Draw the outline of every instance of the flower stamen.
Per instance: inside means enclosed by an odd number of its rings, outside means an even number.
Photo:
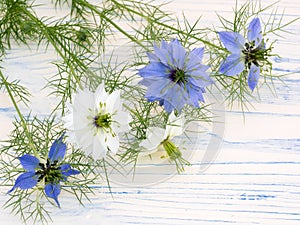
[[[175,69],[170,71],[170,75],[169,76],[170,80],[171,80],[176,83],[180,85],[182,84],[186,84],[187,82],[187,78],[184,70],[182,70],[178,68]]]
[[[262,63],[269,60],[267,56],[271,55],[269,53],[271,49],[270,48],[266,49],[263,46],[263,44],[258,45],[260,46],[255,47],[255,43],[253,42],[249,42],[251,43],[245,43],[245,46],[242,52],[245,56],[245,65],[249,70],[252,64],[253,64],[258,67],[262,66],[264,64]]]
[[[161,144],[169,157],[171,161],[175,162],[178,173],[182,172],[184,171],[184,167],[185,165],[189,166],[190,164],[189,162],[182,157],[182,154],[178,147],[172,142],[170,140],[168,136],[166,139],[161,142]]]
[[[108,113],[106,114],[98,114],[98,115],[94,117],[94,125],[98,128],[110,128],[110,126],[112,122],[112,118],[110,114]]]

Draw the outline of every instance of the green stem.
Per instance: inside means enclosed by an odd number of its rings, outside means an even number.
[[[80,88],[83,89],[80,79],[75,72],[75,70],[73,66],[66,57],[60,49],[55,42],[55,41],[51,35],[49,35],[49,33],[47,30],[47,26],[41,21],[36,17],[26,10],[24,10],[24,13],[41,28],[42,33],[43,32],[47,39],[51,44],[59,55],[68,66],[69,66],[71,74],[72,74]],[[72,55],[69,50],[68,50],[65,51],[68,52],[71,57]]]
[[[114,4],[121,8],[123,8],[129,12],[131,12],[141,17],[142,18],[146,19],[148,21],[153,22],[161,26],[165,27],[169,29],[177,32],[178,33],[185,35],[190,35],[189,33],[185,32],[174,27],[166,24],[162,22],[156,20],[143,14],[132,9],[124,5],[119,3],[115,0],[111,0]],[[195,37],[197,36],[191,36],[195,39],[202,42],[204,44],[208,45],[217,49],[222,50],[223,48],[212,43],[201,38]]]
[[[80,2],[82,3],[82,5],[87,7],[88,8],[92,11],[93,11],[103,19],[105,20],[118,30],[121,33],[132,41],[140,46],[146,50],[148,51],[150,50],[137,39],[129,34],[119,26],[113,21],[109,18],[103,13],[95,6],[91,4],[84,0]]]
[[[26,124],[24,117],[21,112],[15,99],[10,89],[9,84],[3,74],[1,70],[0,71],[0,76],[2,80],[6,90],[10,98],[17,113],[21,121],[22,126],[27,137],[29,142],[29,148],[33,150],[34,154],[38,159],[39,157],[39,155],[37,150],[34,144],[32,136]]]

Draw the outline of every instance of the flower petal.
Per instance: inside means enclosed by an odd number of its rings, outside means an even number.
[[[194,106],[198,106],[198,100],[203,98],[202,94],[204,89],[203,88],[209,85],[213,82],[206,72],[209,67],[202,64],[201,62],[204,50],[203,48],[197,48],[189,52],[187,52],[179,41],[175,38],[170,44],[162,40],[160,47],[154,45],[154,54],[148,55],[151,62],[150,64],[156,63],[158,65],[149,65],[139,71],[140,74],[144,79],[138,83],[146,86],[147,90],[145,96],[149,102],[158,101],[160,105],[164,107],[165,111],[169,113],[175,109],[180,112],[186,104]],[[196,87],[190,90],[187,88],[192,86]],[[201,94],[197,95],[196,90],[201,92]],[[146,73],[149,68],[151,68],[150,73]],[[156,58],[161,63],[157,63]],[[194,91],[190,94],[188,91]],[[242,53],[240,49],[238,53]]]
[[[189,59],[186,63],[186,71],[188,72],[193,71],[193,70],[202,68],[205,69],[205,68],[209,68],[207,67],[204,68],[204,67],[205,66],[201,63],[204,52],[204,48],[197,48],[193,50],[189,53]]]
[[[168,90],[170,86],[174,85],[174,84],[171,80],[167,79],[151,79],[151,83],[147,90],[147,91],[145,95],[146,98],[157,97],[155,98],[160,98],[164,95],[165,95]]]
[[[157,148],[163,140],[164,134],[165,134],[165,130],[161,128],[157,127],[148,127],[146,133],[146,137],[148,137],[140,142],[139,146],[144,148],[150,151],[157,149]]]
[[[154,45],[154,52],[157,57],[161,63],[165,65],[166,66],[171,65],[174,63],[170,60],[172,60],[172,56],[171,58],[170,56],[172,53],[168,43],[162,40],[161,42],[161,46],[159,47],[156,45]]]
[[[120,99],[120,90],[115,90],[117,91],[113,91],[107,98],[105,102],[106,102],[106,111],[111,114],[112,114],[116,111],[120,110],[122,107],[122,105]]]
[[[40,163],[39,159],[34,156],[33,156],[29,154],[26,154],[20,157],[19,158],[20,162],[22,166],[25,170],[33,172],[38,168],[40,168],[39,163]]]
[[[62,142],[62,137],[63,139],[64,133],[61,137],[54,141],[54,142],[51,147],[49,152],[48,157],[52,163],[55,161],[61,162],[64,157],[66,152],[66,144]]]
[[[15,190],[15,189],[19,187],[21,189],[28,189],[33,187],[37,184],[37,180],[38,178],[36,174],[35,176],[35,172],[31,171],[30,172],[26,172],[18,176],[18,177],[15,182],[15,184],[12,189],[7,192],[10,193]]]
[[[148,52],[147,55],[149,59],[150,63],[155,62],[160,62],[158,58],[155,54]]]
[[[119,141],[118,136],[113,136],[109,134],[106,138],[107,138],[106,141],[106,143],[109,149],[112,153],[116,154],[119,148]]]
[[[60,206],[60,205],[58,201],[58,195],[60,194],[61,190],[60,184],[56,184],[55,182],[55,184],[49,183],[50,184],[46,184],[44,188],[45,192],[47,196],[54,199],[58,206],[59,208]]]
[[[176,68],[183,69],[185,61],[186,55],[186,51],[185,49],[180,42],[176,39],[170,43],[171,50],[172,52],[173,62],[172,66],[174,66]]]
[[[220,39],[226,48],[228,50],[233,53],[240,53],[244,47],[245,43],[245,38],[241,35],[239,33],[233,32],[226,32],[222,31],[224,32],[218,32]]]
[[[199,101],[204,102],[205,102],[204,100],[203,93],[205,93],[205,89],[200,87],[201,88],[198,88],[193,85],[189,86],[187,86],[187,90],[189,95],[192,102],[192,106],[196,107],[194,108],[198,108],[200,107],[199,105]]]
[[[113,122],[114,120],[117,124],[115,125],[113,124],[114,127],[118,127],[117,128],[113,130],[117,130],[119,132],[124,132],[130,130],[130,128],[129,124],[132,120],[132,116],[127,112],[119,110],[118,111],[117,113],[113,115]]]
[[[88,156],[92,151],[91,146],[93,142],[94,134],[92,129],[87,127],[86,129],[78,130],[76,130],[76,138],[75,142],[78,146],[78,147],[82,148],[82,149]]]
[[[168,121],[166,127],[166,131],[164,137],[164,139],[168,137],[171,139],[173,137],[181,135],[184,131],[184,128],[185,120],[182,114],[181,115],[177,117],[175,115],[173,110],[169,116]]]
[[[177,110],[180,112],[182,109],[184,105],[184,104],[179,105],[181,106],[177,106],[177,107],[167,100],[162,100],[159,102],[161,103],[159,104],[164,106],[164,110],[168,113],[170,113],[174,110],[176,109]]]
[[[72,175],[76,175],[80,173],[78,170],[72,169],[70,165],[68,164],[64,164],[60,166],[62,174],[66,177],[65,178]]]
[[[204,48],[202,47],[200,48],[196,48],[191,51],[191,53],[197,55],[200,59],[201,60],[202,60],[204,52]]]
[[[101,83],[97,88],[94,94],[94,108],[98,108],[99,107],[99,103],[101,102],[105,102],[106,99],[108,95],[106,91],[105,92],[105,87],[104,83]]]
[[[194,70],[190,72],[188,80],[191,84],[197,87],[202,87],[202,88],[214,83],[214,82],[210,76],[209,76],[207,72],[205,72],[206,68],[203,69],[205,70]],[[187,86],[188,87],[192,85]]]
[[[95,109],[93,108],[94,104],[94,97],[93,99],[94,94],[95,93],[93,93],[87,89],[83,89],[85,90],[79,90],[77,94],[75,95],[73,105],[72,103],[74,109],[79,110],[84,109],[82,110]]]
[[[250,68],[248,79],[248,84],[249,88],[253,91],[256,86],[257,85],[260,74],[260,68],[253,64],[252,64]]]
[[[181,85],[175,84],[171,86],[168,91],[163,97],[164,101],[165,100],[164,104],[165,110],[166,112],[171,113],[171,111],[175,109],[179,111],[180,112],[186,103],[187,104],[192,104],[192,100],[188,97],[190,97],[186,91],[184,87],[179,86]]]
[[[168,67],[167,67],[163,64],[159,62],[153,62],[138,70],[138,72],[140,76],[145,78],[150,77],[167,77]]]
[[[107,144],[105,142],[105,136],[104,132],[100,132],[99,130],[99,133],[93,138],[92,147],[92,151],[91,155],[95,160],[102,159],[106,156],[107,150]]]
[[[250,42],[254,41],[256,47],[259,46],[262,41],[262,31],[260,22],[259,18],[254,18],[250,23],[248,29],[247,37],[249,41]]]
[[[229,76],[233,76],[238,74],[242,72],[245,68],[245,65],[244,60],[241,55],[235,54],[230,54],[232,55],[228,56],[222,64],[219,71],[221,73]]]

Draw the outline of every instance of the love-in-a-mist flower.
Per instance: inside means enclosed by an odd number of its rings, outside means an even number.
[[[86,155],[90,155],[95,159],[101,159],[105,157],[108,151],[108,150],[115,154],[119,148],[119,133],[124,132],[130,129],[129,124],[131,117],[129,113],[123,110],[123,105],[120,96],[120,91],[118,90],[108,94],[105,90],[104,84],[100,84],[94,93],[86,89],[84,90],[79,90],[75,96],[72,104],[69,108],[69,114],[64,118],[66,127],[71,141],[84,151]]]
[[[17,188],[24,189],[29,189],[34,187],[37,185],[44,185],[44,189],[45,193],[48,197],[53,198],[59,207],[58,195],[60,194],[61,190],[60,181],[66,181],[68,176],[79,174],[79,171],[71,168],[70,164],[61,164],[66,152],[66,144],[62,142],[63,135],[59,139],[55,140],[50,149],[47,160],[43,163],[36,157],[29,154],[26,154],[18,158],[23,168],[27,171],[22,174],[18,176],[12,189],[7,193],[10,193]]]
[[[259,18],[254,18],[250,23],[247,32],[247,41],[241,34],[234,32],[226,32],[226,31],[218,33],[221,41],[227,50],[233,53],[227,57],[220,67],[220,73],[230,76],[238,75],[244,71],[248,76],[248,86],[252,91],[256,87],[260,74],[262,68],[267,65],[271,65],[271,63],[267,60],[270,55],[271,48],[266,48],[262,33],[261,24]]]
[[[147,151],[145,152],[149,154],[153,153],[157,151],[162,147],[166,152],[171,161],[175,162],[178,172],[184,171],[184,165],[189,165],[189,162],[184,159],[180,150],[172,141],[173,137],[179,136],[183,134],[185,129],[185,120],[183,115],[175,116],[174,112],[173,110],[169,116],[167,124],[165,129],[158,127],[151,127],[147,128],[146,134],[146,138],[140,143],[140,147],[142,147]]]
[[[202,60],[204,51],[204,48],[196,48],[191,51],[187,51],[178,40],[174,40],[169,43],[162,41],[160,47],[154,45],[154,53],[148,53],[150,63],[146,66],[138,71],[139,75],[144,79],[139,83],[147,87],[147,90],[145,96],[150,102],[157,101],[164,106],[165,111],[169,113],[174,110],[181,111],[185,104],[187,104],[197,108],[199,107],[199,101],[204,102],[203,94],[205,91],[205,87],[213,83],[212,80],[206,71],[209,67],[202,64]]]

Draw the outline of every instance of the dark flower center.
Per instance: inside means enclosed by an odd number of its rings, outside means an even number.
[[[266,49],[263,47],[264,45],[263,41],[259,46],[255,47],[255,41],[248,43],[245,44],[244,50],[242,50],[242,52],[245,56],[245,64],[249,70],[252,63],[257,66],[259,67],[264,61],[268,61],[267,58],[268,55],[269,57],[269,51],[272,49]]]
[[[100,114],[94,117],[94,125],[98,128],[109,128],[112,122],[111,116],[110,114],[106,114],[102,115]]]
[[[187,80],[187,75],[186,77],[185,71],[181,70],[183,69],[176,68],[176,69],[171,70],[170,74],[169,79],[176,83],[180,85],[181,84],[186,84]]]
[[[38,182],[45,178],[45,183],[59,183],[59,182],[62,178],[63,175],[62,175],[60,166],[57,165],[58,161],[55,161],[52,163],[51,164],[49,159],[47,159],[47,164],[39,163],[40,169],[35,172],[35,176],[36,174],[38,177]]]

